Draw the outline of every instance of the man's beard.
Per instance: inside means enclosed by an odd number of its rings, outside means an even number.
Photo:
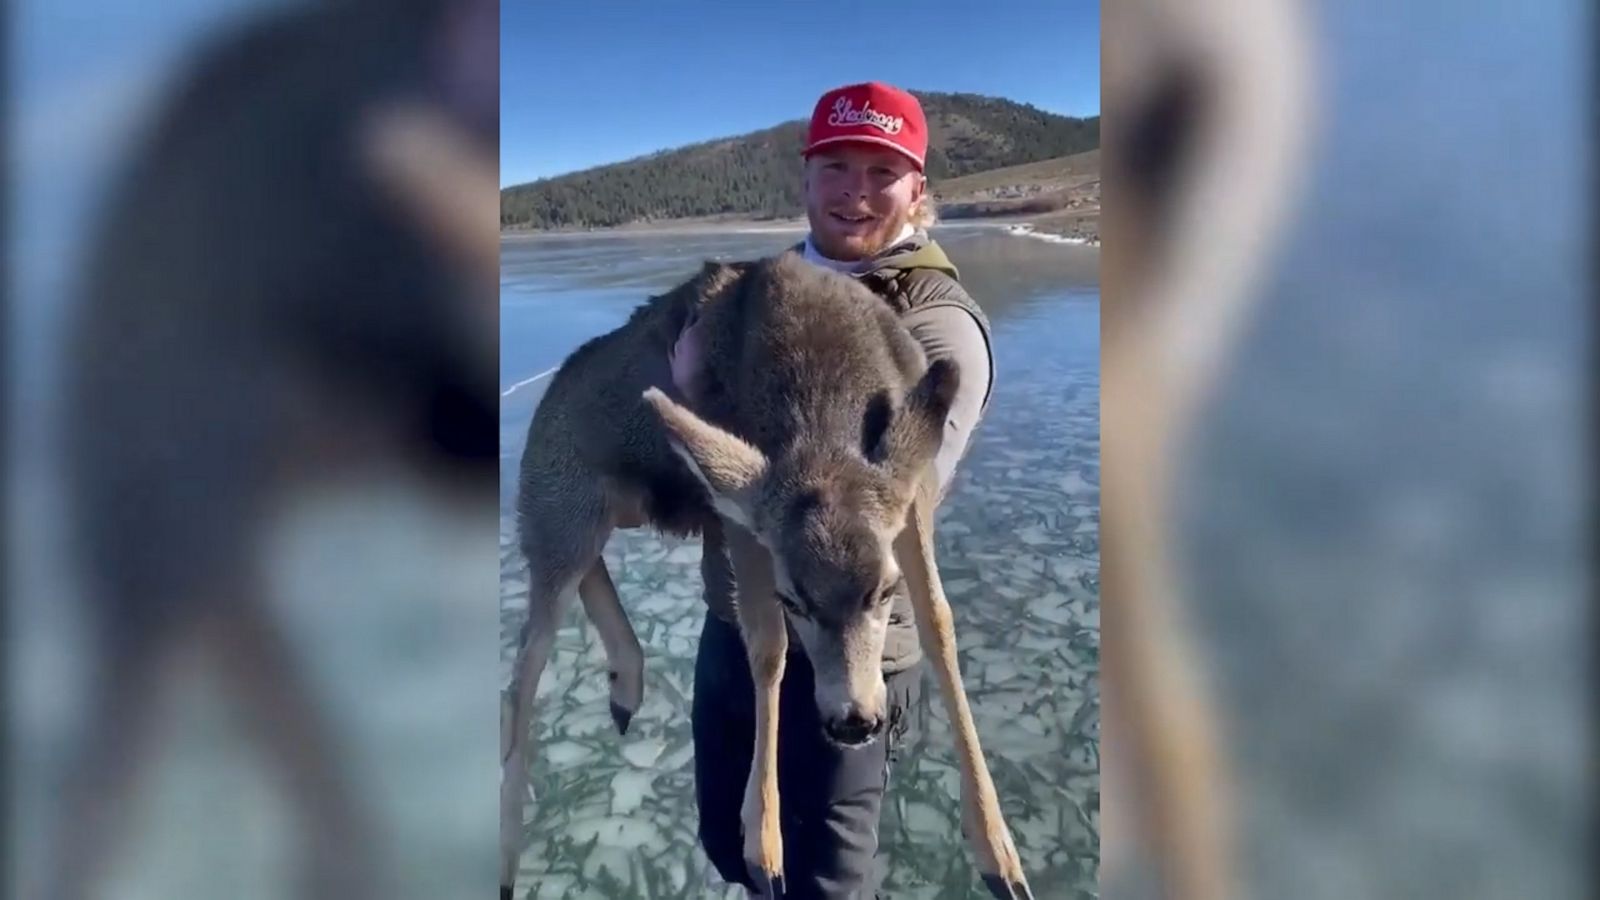
[[[810,217],[812,223],[811,232],[813,244],[819,253],[828,258],[843,262],[869,259],[891,246],[911,219],[911,211],[907,211],[894,218],[886,227],[881,226],[857,241],[829,233],[825,228],[819,229],[815,223],[819,221],[827,222],[828,211],[824,210],[818,216]]]

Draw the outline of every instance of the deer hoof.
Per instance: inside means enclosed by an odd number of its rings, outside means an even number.
[[[633,713],[633,712],[614,702],[610,704],[611,716],[620,735],[626,735]]]
[[[770,900],[781,900],[785,896],[784,879],[781,872],[769,874],[762,871],[760,867],[755,864],[747,862],[747,867],[756,886],[757,895]]]
[[[983,874],[982,879],[990,894],[999,900],[1034,900],[1034,896],[1025,880],[1008,881],[1005,877],[997,874]]]

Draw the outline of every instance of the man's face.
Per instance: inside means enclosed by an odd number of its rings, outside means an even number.
[[[860,260],[872,256],[897,236],[924,192],[925,180],[908,158],[892,150],[863,145],[842,144],[815,152],[806,162],[804,184],[807,213],[814,243],[823,256],[842,261]]]

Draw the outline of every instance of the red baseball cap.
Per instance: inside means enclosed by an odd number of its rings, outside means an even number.
[[[924,169],[928,136],[926,120],[919,101],[908,92],[879,82],[869,82],[836,88],[822,95],[815,107],[802,156],[808,157],[820,147],[842,143],[870,143],[894,149],[909,158],[920,172]]]

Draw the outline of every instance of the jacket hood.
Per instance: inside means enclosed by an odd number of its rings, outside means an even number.
[[[851,273],[858,276],[884,270],[934,269],[942,272],[959,282],[959,272],[939,245],[929,237],[925,231],[919,229],[913,235],[886,249],[876,256],[855,268]],[[796,252],[804,253],[807,242],[803,241],[792,249]]]
[[[935,269],[943,272],[953,279],[959,280],[958,270],[939,245],[922,230],[918,230],[915,234],[874,257],[858,270],[858,274],[865,274],[883,269],[909,270],[914,269]]]

